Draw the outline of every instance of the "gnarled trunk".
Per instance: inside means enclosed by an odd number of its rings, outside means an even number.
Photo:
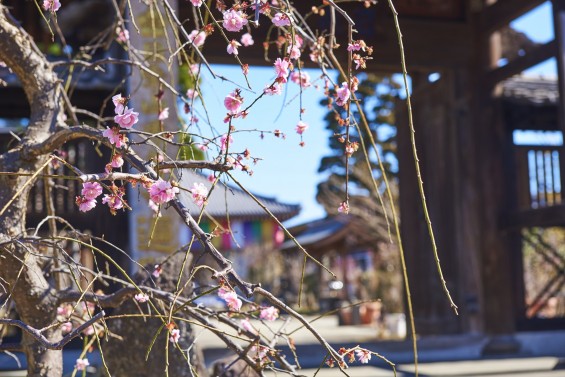
[[[20,27],[14,23],[6,7],[0,4],[0,60],[6,63],[19,78],[31,108],[30,121],[24,137],[17,147],[0,156],[0,171],[21,174],[0,176],[0,274],[7,284],[21,320],[38,330],[54,323],[56,315],[57,302],[55,292],[43,274],[41,257],[36,249],[29,244],[23,245],[14,241],[25,235],[25,218],[28,195],[34,181],[29,175],[37,172],[48,162],[48,156],[30,157],[28,153],[36,144],[44,141],[56,128],[57,122],[62,122],[63,112],[60,106],[60,85],[49,63],[33,42],[32,38]],[[26,354],[28,363],[28,376],[62,376],[62,351],[49,350],[25,333],[22,345]],[[61,337],[59,329],[50,329],[42,333],[48,340],[57,340]]]

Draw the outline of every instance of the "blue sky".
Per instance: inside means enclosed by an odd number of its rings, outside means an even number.
[[[297,85],[289,83],[287,87],[287,93],[282,96],[267,97],[259,101],[245,120],[237,120],[234,124],[238,131],[234,136],[233,150],[242,150],[247,147],[255,157],[264,159],[253,168],[254,174],[250,177],[245,174],[238,174],[238,179],[249,189],[257,194],[272,197],[287,203],[299,203],[302,207],[301,215],[287,222],[287,225],[296,224],[326,216],[324,210],[315,200],[316,186],[325,176],[317,173],[320,159],[329,153],[328,136],[323,119],[327,111],[319,104],[323,97],[323,90],[311,88],[303,92],[303,107],[307,109],[302,119],[311,126],[304,134],[305,147],[299,147],[300,137],[295,133],[294,128],[299,120],[300,110]],[[546,2],[528,14],[512,22],[512,27],[527,34],[534,41],[544,43],[554,38],[550,3]],[[202,84],[202,89],[210,119],[214,125],[221,125],[217,132],[223,133],[228,130],[223,125],[223,118],[226,112],[223,103],[224,97],[236,88],[234,84],[213,79],[205,74]],[[267,83],[272,81],[274,74],[272,67],[251,67],[249,77],[253,79],[252,88],[258,94]],[[556,67],[553,59],[525,71],[531,75],[556,76]],[[213,66],[221,74],[242,85],[244,81],[239,66]],[[279,129],[288,135],[285,141],[267,133],[262,140],[258,132],[238,132],[251,129],[272,130]],[[258,95],[243,91],[246,105]],[[320,76],[320,70],[307,70],[313,80]],[[245,48],[240,48],[243,61],[245,56]],[[318,82],[322,88],[324,83]]]
[[[533,41],[539,43],[545,43],[550,41],[554,38],[551,3],[547,1],[533,10],[511,22],[511,26],[516,30],[523,32]],[[539,64],[525,71],[529,75],[556,76],[557,74],[556,60],[553,58]]]
[[[300,215],[287,224],[294,224],[325,216],[324,209],[315,202],[316,186],[323,178],[317,171],[320,159],[329,153],[328,136],[323,119],[327,111],[319,104],[323,97],[323,81],[318,81],[319,89],[311,87],[303,91],[302,100],[306,110],[301,119],[308,124],[310,128],[303,135],[304,147],[299,146],[300,136],[293,130],[300,119],[300,106],[298,85],[289,82],[285,93],[280,96],[264,97],[250,110],[250,115],[244,120],[234,120],[237,132],[233,135],[234,141],[230,149],[238,151],[248,148],[253,156],[264,159],[252,168],[254,173],[251,177],[243,173],[237,174],[237,178],[249,189],[256,194],[273,197],[282,202],[302,205],[302,210]],[[227,126],[222,126],[226,111],[223,105],[223,98],[235,88],[234,84],[211,79],[206,74],[201,85],[212,124],[222,125],[217,131],[222,133],[227,131]],[[255,94],[243,90],[244,105],[249,104],[266,85],[274,80],[275,74],[273,67],[251,67],[249,76]],[[216,71],[238,83],[244,85],[244,80],[239,66],[224,66],[213,66]],[[286,134],[286,139],[278,138],[271,134],[265,134],[262,140],[259,132],[244,132],[253,129],[272,131],[278,129]],[[307,69],[313,82],[320,77],[322,71],[315,69]]]

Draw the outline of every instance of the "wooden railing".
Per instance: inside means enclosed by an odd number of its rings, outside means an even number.
[[[535,209],[554,206],[563,204],[562,189],[561,164],[562,155],[560,146],[515,146],[516,168],[517,198],[519,210]]]

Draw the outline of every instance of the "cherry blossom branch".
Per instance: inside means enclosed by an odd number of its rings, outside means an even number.
[[[347,13],[346,11],[345,11],[337,5],[334,1],[335,0],[326,0],[333,8],[341,14],[348,23],[349,25],[353,26],[356,24],[355,23]]]
[[[246,282],[240,278],[238,274],[233,270],[232,265],[216,248],[212,243],[208,234],[204,232],[192,216],[190,212],[178,198],[173,198],[170,202],[172,207],[181,217],[183,221],[190,229],[203,246],[204,250],[212,257],[222,270],[226,270],[225,277],[228,281],[232,281],[236,286],[240,288],[247,297],[251,297],[255,288],[259,286],[258,284],[253,284]],[[142,173],[147,173],[151,179],[158,180],[158,174],[135,153],[131,150],[126,150],[124,156],[130,163],[134,167]]]
[[[67,290],[57,293],[59,304],[70,302],[80,301],[92,302],[97,304],[103,308],[114,308],[118,307],[127,300],[132,298],[140,290],[132,286],[127,286],[111,294],[106,295],[87,292],[82,292],[74,290]]]
[[[117,181],[138,180],[142,180],[148,178],[143,174],[136,174],[117,172],[113,172],[109,173],[104,173],[84,174],[79,176],[79,178],[82,182],[95,181]]]
[[[201,60],[206,66],[213,78],[216,78],[217,76],[207,61],[202,53],[193,42],[194,38],[190,38],[189,34],[186,31],[183,25],[179,20],[175,13],[174,9],[171,6],[168,1],[164,0],[163,3],[176,25],[180,30],[184,37],[189,41],[192,46],[194,50]]]
[[[307,329],[311,332],[321,345],[323,345],[330,354],[337,360],[341,360],[342,357],[323,337],[304,317],[283,302],[277,298],[271,293],[261,287],[257,287],[254,292],[266,298],[272,305],[276,306],[279,310],[288,312],[292,316],[301,322],[304,326]]]
[[[3,324],[20,328],[21,329],[30,335],[37,341],[42,344],[45,348],[53,350],[60,350],[73,339],[80,335],[82,331],[86,329],[103,318],[106,312],[101,311],[69,333],[58,342],[51,342],[41,334],[41,331],[30,326],[19,320],[12,319],[0,318],[0,324]],[[2,350],[2,345],[0,345],[0,350]]]

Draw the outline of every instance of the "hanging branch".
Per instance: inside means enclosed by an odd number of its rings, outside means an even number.
[[[101,311],[72,331],[64,337],[58,342],[51,342],[43,336],[40,330],[34,328],[19,320],[0,318],[0,324],[18,327],[33,337],[37,341],[42,344],[45,348],[53,350],[60,350],[72,340],[81,334],[81,332],[100,320],[105,316],[105,312]],[[0,343],[0,351],[2,351],[2,346]]]

